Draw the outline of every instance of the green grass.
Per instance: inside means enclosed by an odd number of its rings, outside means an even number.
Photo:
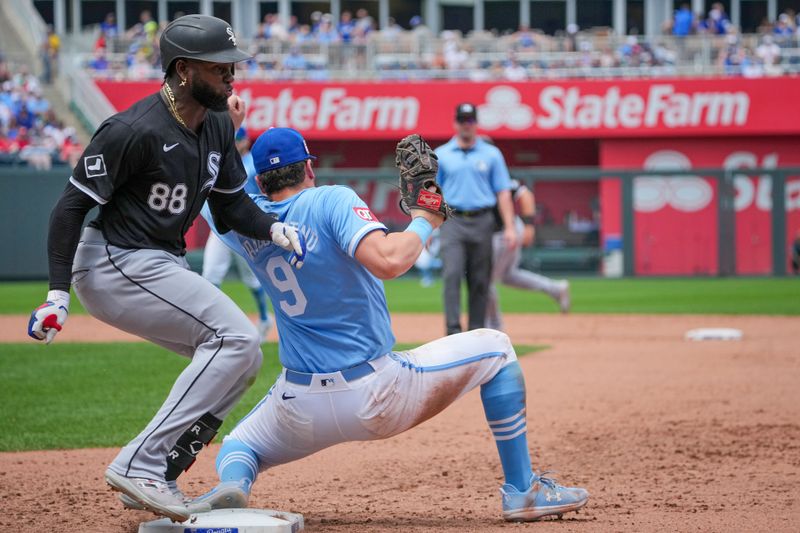
[[[145,427],[165,398],[177,376],[189,361],[150,343],[56,343],[49,346],[31,343],[0,344],[0,396],[3,406],[0,422],[0,451],[15,451],[39,449],[61,449],[95,447],[120,447]],[[276,343],[265,343],[262,347],[264,354],[264,363],[257,380],[226,420],[221,430],[220,438],[264,396],[280,371]],[[531,346],[514,346],[520,355],[544,348]],[[395,349],[404,350],[414,346],[401,343]]]
[[[571,280],[573,311],[579,313],[635,313],[800,315],[800,278],[695,278],[627,279],[578,278]],[[407,313],[422,312],[442,313],[442,290],[440,282],[428,288],[422,288],[415,277],[406,277],[384,283],[391,312]],[[0,314],[27,314],[42,301],[47,289],[44,282],[19,282],[15,283],[0,283]],[[558,309],[551,299],[541,294],[501,287],[500,296],[503,312],[508,313],[537,312],[554,312]],[[226,282],[222,287],[246,312],[255,313],[255,306],[248,290],[240,282]],[[77,298],[72,298],[70,313],[84,313]]]

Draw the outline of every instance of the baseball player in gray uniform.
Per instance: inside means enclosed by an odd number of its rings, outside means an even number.
[[[50,343],[67,320],[70,284],[84,306],[94,317],[192,359],[174,384],[165,401],[147,427],[119,452],[104,474],[107,483],[133,503],[176,521],[186,521],[190,516],[175,479],[193,463],[200,449],[214,437],[224,418],[255,379],[262,360],[256,328],[234,302],[211,283],[187,268],[184,236],[207,199],[218,231],[233,229],[276,248],[294,268],[301,266],[305,251],[304,239],[295,230],[260,210],[243,190],[247,176],[234,145],[234,126],[228,112],[228,99],[232,94],[235,63],[250,57],[236,47],[236,36],[227,22],[210,16],[190,15],[174,20],[163,32],[160,43],[165,80],[160,91],[143,99],[105,121],[88,144],[51,216],[48,243],[50,287],[45,304],[33,311],[29,324],[29,336]],[[81,233],[81,225],[88,211],[99,204],[99,216]]]
[[[556,280],[521,268],[521,247],[509,248],[505,245],[502,221],[498,213],[496,213],[496,231],[493,238],[492,282],[490,286],[487,303],[486,327],[500,330],[504,327],[497,288],[498,283],[512,287],[545,293],[556,301],[562,313],[568,313],[570,308],[570,297],[569,282],[565,280]],[[533,245],[535,233],[534,223],[535,209],[535,194],[524,184],[512,178],[511,183],[512,198],[519,207],[520,213],[514,220],[514,229],[523,247]]]

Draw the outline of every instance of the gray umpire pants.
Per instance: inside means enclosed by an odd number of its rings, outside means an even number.
[[[483,328],[485,322],[488,293],[491,281],[492,261],[492,238],[495,221],[492,211],[488,210],[478,215],[469,217],[455,215],[447,220],[440,228],[441,243],[442,273],[444,285],[444,298],[446,329],[448,335],[462,331],[460,319],[461,301],[461,280],[466,276],[468,291],[468,330]]]
[[[72,285],[80,301],[92,316],[117,328],[139,336],[192,360],[178,377],[163,404],[146,428],[121,450],[109,468],[122,476],[164,480],[168,453],[182,434],[204,414],[209,413],[222,420],[256,378],[262,360],[257,329],[230,298],[209,282],[190,270],[185,259],[160,250],[119,248],[107,243],[99,230],[86,227],[73,262]]]

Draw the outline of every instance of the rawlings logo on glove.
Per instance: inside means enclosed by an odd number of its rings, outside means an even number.
[[[292,226],[281,222],[274,222],[270,229],[271,239],[276,245],[287,251],[292,252],[289,259],[289,263],[297,269],[301,268],[305,259],[306,253],[306,244],[305,237]]]
[[[37,340],[45,340],[47,344],[51,343],[58,332],[62,330],[63,325],[67,319],[70,296],[68,292],[57,290],[48,291],[47,301],[32,312],[28,326],[28,332],[29,336]]]
[[[406,137],[399,142],[396,149],[396,165],[400,170],[400,188],[401,194],[400,207],[405,214],[409,215],[411,209],[420,209],[439,214],[447,218],[450,214],[450,209],[444,201],[441,189],[435,180],[438,170],[438,157],[422,137],[417,134],[413,134]]]

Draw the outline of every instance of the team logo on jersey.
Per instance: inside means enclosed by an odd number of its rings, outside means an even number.
[[[91,178],[101,177],[107,175],[107,171],[103,156],[103,154],[88,156],[84,157],[84,162],[86,177]]]
[[[208,173],[210,174],[211,178],[206,181],[203,185],[201,190],[212,187],[217,179],[219,171],[219,166],[221,157],[220,153],[215,151],[211,151],[208,156],[207,167]]]
[[[358,217],[366,221],[371,222],[377,222],[378,220],[375,215],[371,213],[370,209],[366,207],[353,207],[353,210]]]

